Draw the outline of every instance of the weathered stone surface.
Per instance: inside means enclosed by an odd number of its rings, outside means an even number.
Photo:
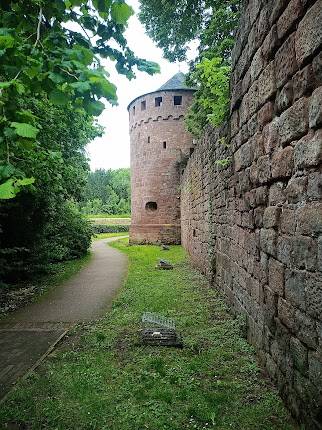
[[[296,219],[295,215],[296,213],[294,209],[290,209],[284,206],[280,217],[280,231],[285,234],[290,235],[294,235],[296,230]]]
[[[292,177],[289,181],[287,186],[285,190],[285,194],[289,203],[296,203],[301,201],[305,198],[305,194],[307,186],[308,180],[306,176],[302,177],[302,176],[298,177]]]
[[[253,154],[251,146],[248,142],[241,146],[241,148],[234,154],[235,170],[236,171],[240,171],[240,170],[250,166],[253,160]]]
[[[284,190],[284,186],[282,182],[277,182],[272,185],[271,186],[269,192],[269,204],[272,205],[283,205],[283,204],[286,200],[286,198]]]
[[[321,1],[317,1],[307,12],[303,19],[300,23],[297,30],[296,34],[295,43],[296,57],[299,64],[302,64],[305,59],[312,54],[318,49],[322,42],[322,28],[321,24],[322,20],[322,5]]]
[[[278,145],[280,140],[279,133],[279,119],[276,117],[273,121],[265,126],[262,133],[265,152],[266,154],[270,154]]]
[[[295,55],[295,33],[293,33],[284,43],[277,52],[275,59],[276,82],[277,88],[281,88],[287,81],[296,71],[298,67]]]
[[[317,344],[317,337],[316,326],[315,321],[300,310],[296,310],[295,315],[295,319],[294,323],[297,328],[297,337],[306,345],[311,348],[316,348]]]
[[[274,103],[270,101],[266,103],[265,104],[259,111],[258,114],[258,123],[261,128],[262,128],[268,123],[271,121],[274,115]]]
[[[269,260],[269,285],[270,289],[280,296],[284,296],[284,265],[275,259],[271,257]]]
[[[262,250],[268,254],[275,256],[276,254],[276,244],[277,236],[276,232],[272,229],[261,229],[260,234],[260,245]]]
[[[275,69],[274,62],[271,62],[264,70],[260,76],[258,80],[258,93],[253,95],[253,97],[258,97],[258,101],[261,106],[274,95],[276,91]]]
[[[291,0],[283,13],[280,17],[277,22],[277,30],[279,39],[282,39],[289,31],[295,24],[297,20],[300,16],[302,14],[303,8],[302,4],[300,0]]]
[[[306,278],[305,294],[306,298],[306,305],[308,314],[314,318],[320,319],[322,312],[322,281],[319,275],[307,273]]]
[[[294,99],[295,101],[306,95],[311,92],[314,87],[314,78],[312,65],[309,65],[295,74],[292,81],[293,83],[293,91]]]
[[[306,276],[306,272],[302,271],[294,271],[286,270],[285,293],[285,299],[294,306],[299,308],[305,311],[305,294]]]
[[[260,157],[259,158],[257,162],[258,180],[260,184],[262,184],[268,182],[271,176],[271,165],[270,160],[268,155]]]
[[[294,147],[294,159],[296,169],[314,166],[319,164],[322,160],[322,131],[320,128],[313,136],[310,134],[301,139]]]
[[[293,155],[294,151],[292,147],[289,146],[283,149],[279,148],[273,153],[272,162],[272,178],[282,178],[291,176],[293,172]]]
[[[271,60],[275,51],[279,45],[278,44],[277,27],[275,23],[271,29],[269,33],[266,37],[262,46],[262,54],[264,59],[268,61]]]
[[[303,374],[306,374],[308,371],[308,351],[307,347],[302,344],[297,338],[293,337],[291,337],[290,342],[290,355],[293,361],[294,366]]]
[[[322,199],[322,172],[312,172],[308,177],[307,195],[310,199],[315,200]]]
[[[281,210],[281,208],[274,206],[270,206],[265,209],[263,220],[263,224],[265,228],[270,228],[277,227],[279,221]]]
[[[313,384],[318,387],[320,388],[322,385],[322,364],[320,359],[315,353],[311,352],[310,351],[309,358],[309,377]]]
[[[322,86],[321,86],[313,92],[312,96],[310,100],[309,111],[309,124],[310,128],[317,128],[322,126]]]
[[[302,98],[295,103],[286,111],[281,115],[279,123],[279,131],[281,142],[284,146],[294,140],[296,140],[305,135],[308,129],[308,102],[306,98]]]
[[[276,100],[276,107],[279,114],[290,107],[293,101],[293,83],[292,81],[288,81],[280,91],[278,92]]]
[[[292,331],[294,332],[296,331],[295,314],[296,309],[289,303],[287,301],[280,297],[278,300],[278,317],[282,323]]]
[[[322,85],[322,52],[320,52],[313,60],[312,65],[315,81],[320,85]]]
[[[297,236],[291,239],[292,248],[290,261],[293,266],[300,269],[314,270],[316,266],[317,256],[317,243],[312,239],[308,237],[301,236]]]
[[[312,203],[312,204],[301,207],[297,210],[297,214],[298,224],[297,231],[299,234],[311,236],[317,236],[322,233],[322,203]]]

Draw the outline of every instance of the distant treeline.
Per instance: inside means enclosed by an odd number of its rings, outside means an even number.
[[[108,170],[100,169],[89,173],[85,190],[83,200],[80,204],[81,212],[85,214],[97,214],[101,213],[112,214],[126,214],[130,213],[131,207],[130,196],[131,198],[130,185],[130,168],[122,168],[114,170],[110,169]]]

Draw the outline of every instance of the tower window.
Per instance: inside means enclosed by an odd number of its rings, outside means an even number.
[[[196,231],[197,230],[193,229],[193,237],[196,237]]]
[[[161,107],[162,105],[162,97],[156,97],[155,100],[155,107]]]
[[[194,147],[190,147],[190,155],[191,157],[194,152]]]
[[[150,136],[148,136],[148,140],[147,138],[148,143],[150,143]]]
[[[141,110],[143,110],[141,111],[146,110],[146,101],[145,100],[141,102]]]
[[[153,202],[151,201],[146,203],[145,208],[148,212],[153,212],[157,210],[157,206],[158,207],[156,202]]]
[[[133,106],[133,115],[135,115],[135,106]]]
[[[163,148],[166,149],[167,145],[167,144],[164,140],[163,144]]]
[[[182,96],[174,96],[174,105],[182,105]]]

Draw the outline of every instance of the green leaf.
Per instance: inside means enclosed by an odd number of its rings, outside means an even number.
[[[32,178],[27,178],[21,179],[11,178],[7,180],[7,181],[0,185],[0,200],[5,200],[14,198],[21,190],[21,187],[27,186],[32,184],[35,182],[35,178],[31,177]]]
[[[133,8],[125,3],[113,3],[111,9],[111,16],[114,21],[118,24],[120,24],[125,25],[130,17],[134,14],[134,12]]]
[[[59,106],[63,106],[67,104],[69,100],[69,98],[67,94],[57,89],[56,89],[52,91],[49,96],[49,100],[54,104]]]
[[[69,85],[80,93],[84,93],[85,92],[90,91],[91,87],[88,81],[78,81],[73,83]]]
[[[99,11],[97,12],[101,12],[105,13],[108,12],[111,4],[111,0],[93,0],[93,3],[94,7]]]
[[[15,181],[13,178],[9,179],[4,183],[0,185],[0,200],[3,199],[10,199],[14,198],[19,191],[14,185]]]
[[[11,125],[11,127],[15,129],[16,133],[18,136],[32,139],[36,139],[37,135],[39,131],[37,128],[31,125],[26,123],[22,123],[12,122]]]
[[[0,89],[5,89],[9,87],[13,84],[13,81],[8,81],[6,82],[0,82]]]
[[[11,48],[14,46],[15,39],[11,35],[7,34],[9,35],[0,35],[0,49],[4,49]]]
[[[102,102],[94,100],[92,100],[86,104],[85,108],[87,112],[91,115],[95,116],[99,116],[103,111],[105,109],[105,105]]]
[[[144,60],[140,60],[137,64],[137,67],[139,71],[142,71],[152,75],[156,73],[160,73],[160,68],[159,64],[151,61]]]

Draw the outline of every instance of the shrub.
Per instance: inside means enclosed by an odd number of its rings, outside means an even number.
[[[115,233],[128,232],[129,230],[129,225],[109,225],[97,224],[93,224],[92,226],[92,230],[94,234],[107,233]]]

